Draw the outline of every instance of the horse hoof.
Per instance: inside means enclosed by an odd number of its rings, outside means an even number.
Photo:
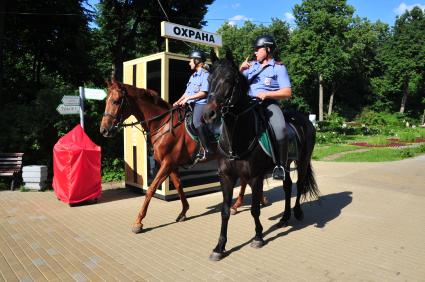
[[[294,212],[294,216],[298,221],[302,221],[304,218],[304,213],[301,211],[296,211]]]
[[[209,255],[209,260],[214,261],[219,261],[224,257],[224,253],[222,253],[212,252],[210,256]]]
[[[143,228],[143,224],[135,224],[134,226],[133,224],[132,231],[133,233],[137,234],[142,232]]]
[[[237,213],[237,209],[231,208],[230,211],[231,216],[232,215],[236,215]]]
[[[176,218],[176,222],[182,222],[186,220],[186,216],[184,215],[180,215]]]
[[[279,227],[287,227],[288,225],[288,220],[280,220],[277,225]]]
[[[251,242],[250,246],[254,248],[258,249],[264,246],[265,242],[264,244],[264,240],[255,240],[255,239]]]

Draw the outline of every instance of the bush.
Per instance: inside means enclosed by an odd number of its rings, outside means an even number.
[[[356,121],[369,126],[376,127],[392,126],[395,127],[404,127],[406,122],[407,121],[408,121],[404,114],[399,113],[377,112],[376,112],[366,109],[361,113],[359,117]]]
[[[121,159],[116,158],[114,159],[104,159],[102,162],[102,182],[121,181],[124,179],[124,161]]]

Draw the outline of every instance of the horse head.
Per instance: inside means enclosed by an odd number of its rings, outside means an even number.
[[[105,137],[112,137],[116,134],[119,124],[123,122],[129,115],[128,110],[127,91],[124,85],[116,80],[114,77],[112,80],[107,82],[108,90],[108,94],[106,100],[105,110],[102,119],[100,129],[100,133]]]
[[[204,112],[204,120],[208,123],[212,123],[218,116],[219,111],[224,115],[233,107],[236,105],[242,96],[247,96],[248,86],[247,80],[239,71],[232,54],[228,49],[225,58],[219,60],[215,53],[211,54],[212,66],[208,80],[209,84],[209,93],[208,102]]]

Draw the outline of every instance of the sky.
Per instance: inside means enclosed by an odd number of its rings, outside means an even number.
[[[241,27],[246,19],[256,24],[263,24],[267,26],[271,23],[271,18],[276,18],[287,21],[291,26],[294,26],[293,8],[296,4],[300,4],[303,0],[270,0],[266,1],[262,0],[215,0],[212,5],[208,6],[208,11],[204,19],[208,23],[201,29],[211,32],[216,32],[226,21],[230,24],[234,24]],[[355,8],[355,15],[367,18],[374,23],[379,20],[392,26],[394,25],[397,15],[401,15],[406,9],[409,10],[416,6],[418,6],[425,10],[425,0],[347,0],[347,3]],[[87,0],[92,5],[98,3],[100,0]]]
[[[214,32],[227,21],[231,24],[235,24],[241,27],[246,19],[256,24],[263,24],[267,26],[271,23],[271,18],[276,18],[287,21],[290,25],[294,25],[294,20],[292,10],[295,5],[301,3],[301,0],[270,0],[266,1],[258,0],[216,0],[208,8],[208,12],[205,17],[207,24],[202,30]],[[373,22],[379,20],[393,26],[397,15],[401,15],[406,9],[410,10],[415,6],[420,6],[424,11],[425,7],[425,0],[404,1],[398,0],[347,0],[347,3],[355,8],[355,15],[367,18]]]

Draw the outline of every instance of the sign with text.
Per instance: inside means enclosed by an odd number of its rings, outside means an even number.
[[[107,96],[106,92],[102,89],[84,88],[84,98],[87,99],[98,100],[102,100]]]
[[[197,29],[185,26],[163,21],[161,24],[161,36],[163,37],[177,39],[191,42],[196,43],[200,43],[205,44],[210,46],[221,47],[222,45],[222,39],[221,35],[204,31]]]
[[[56,110],[62,115],[79,114],[80,112],[80,106],[76,105],[69,105],[59,104],[59,105]]]
[[[64,95],[61,100],[64,105],[69,106],[79,106],[80,104],[80,97],[78,96]]]

